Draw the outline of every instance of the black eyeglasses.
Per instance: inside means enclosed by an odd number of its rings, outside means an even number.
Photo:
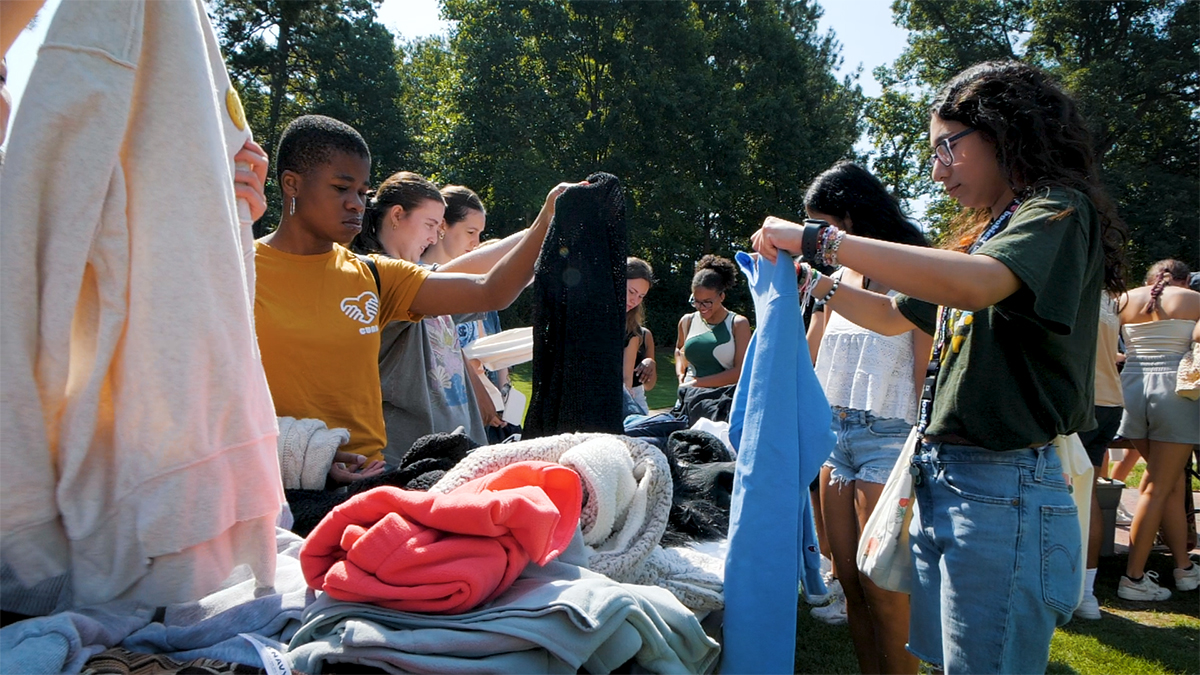
[[[713,305],[715,301],[713,300],[703,300],[699,301],[694,298],[694,296],[689,296],[688,304],[697,309],[710,309]]]
[[[931,162],[937,161],[948,167],[954,162],[954,156],[952,150],[951,143],[955,142],[975,132],[976,128],[970,128],[963,131],[943,139],[935,145]]]

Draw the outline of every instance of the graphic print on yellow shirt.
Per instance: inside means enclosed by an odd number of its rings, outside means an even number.
[[[255,242],[256,285],[255,322],[262,359],[277,416],[321,419],[329,428],[344,427],[350,431],[350,442],[341,449],[363,455],[369,459],[381,459],[386,442],[378,365],[379,327],[393,321],[421,320],[420,316],[411,315],[408,307],[429,272],[405,261],[373,256],[380,275],[380,295],[370,269],[349,250],[337,245],[327,254],[308,256],[285,253],[261,242]]]

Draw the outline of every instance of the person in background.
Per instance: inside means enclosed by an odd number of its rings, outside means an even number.
[[[703,256],[697,264],[692,283],[692,294],[688,301],[696,311],[685,315],[679,320],[675,357],[675,369],[680,386],[706,387],[711,388],[737,384],[743,361],[751,336],[750,324],[746,318],[727,309],[723,304],[726,292],[737,280],[737,268],[731,260],[710,254]]]
[[[829,606],[812,609],[813,616],[822,618],[841,609],[846,613],[861,673],[916,673],[917,659],[907,652],[909,596],[880,588],[857,570],[858,533],[863,529],[917,419],[917,404],[933,339],[916,328],[896,336],[883,336],[858,325],[829,307],[813,313],[807,336],[811,348],[815,346],[815,371],[832,409],[832,427],[837,440],[833,453],[820,470],[820,502],[822,518],[842,596]],[[899,203],[876,177],[854,162],[839,162],[816,178],[805,195],[807,217],[825,221],[852,235],[916,246],[929,246],[922,232],[902,213]],[[889,297],[897,295],[886,286],[845,266],[833,274],[838,283]]]
[[[442,227],[437,240],[421,255],[421,263],[427,265],[444,265],[480,247],[482,236],[486,228],[486,210],[479,196],[472,189],[459,185],[448,185],[439,189],[446,206]],[[471,367],[471,381],[484,423],[490,430],[504,425],[498,413],[504,401],[497,402],[491,394],[493,388],[498,395],[508,382],[507,368],[497,372],[485,372],[478,360],[467,360]],[[463,349],[481,337],[500,332],[499,312],[492,311],[485,314],[455,317],[459,349]],[[485,376],[491,383],[491,388],[483,383]]]
[[[1175,393],[1176,372],[1183,354],[1189,351],[1200,316],[1200,293],[1187,288],[1189,269],[1177,260],[1165,260],[1155,263],[1147,273],[1144,286],[1130,290],[1121,299],[1119,316],[1127,351],[1121,379],[1125,407],[1117,433],[1130,441],[1147,462],[1130,531],[1130,551],[1125,573],[1118,584],[1118,596],[1126,600],[1161,601],[1170,598],[1171,592],[1157,584],[1157,573],[1144,569],[1160,526],[1175,563],[1174,580],[1177,591],[1191,591],[1200,586],[1200,569],[1189,560],[1184,508],[1185,470],[1193,445],[1200,442],[1200,404]]]
[[[654,388],[657,378],[653,334],[643,325],[645,315],[644,298],[654,283],[653,270],[646,261],[630,256],[627,260],[626,335],[627,342],[624,354],[624,387],[639,408],[641,414],[648,414],[649,410],[645,392]]]
[[[849,235],[833,225],[791,223],[770,217],[752,238],[755,249],[772,261],[781,249],[827,265],[842,264],[901,294],[892,298],[843,284],[825,304],[858,325],[887,336],[920,329],[935,337],[935,349],[917,424],[923,438],[911,462],[915,495],[910,532],[913,568],[908,650],[945,673],[1041,673],[1046,669],[1054,628],[1068,621],[1081,598],[1083,548],[1078,516],[1053,439],[1095,426],[1092,394],[1101,289],[1122,293],[1126,228],[1100,183],[1088,127],[1072,98],[1042,71],[1016,60],[979,63],[956,75],[935,95],[928,124],[932,179],[964,208],[945,251]],[[830,295],[834,282],[803,265],[802,273],[818,299]]]
[[[1119,323],[1116,298],[1106,292],[1100,294],[1100,317],[1095,368],[1094,409],[1096,428],[1078,434],[1094,469],[1087,549],[1084,593],[1080,605],[1074,610],[1074,617],[1096,621],[1101,618],[1098,601],[1093,592],[1103,538],[1103,521],[1096,487],[1109,445],[1116,435],[1123,411],[1123,400],[1120,375],[1117,366],[1118,359]]]

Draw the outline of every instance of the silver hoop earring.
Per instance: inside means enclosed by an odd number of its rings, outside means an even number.
[[[294,215],[296,202],[295,197],[291,198],[290,206],[289,215]]]

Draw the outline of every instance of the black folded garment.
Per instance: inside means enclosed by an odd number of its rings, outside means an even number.
[[[680,546],[692,541],[717,541],[728,535],[729,517],[736,463],[731,452],[720,439],[704,431],[684,430],[672,432],[668,439],[665,452],[671,473],[674,490],[668,525],[662,540],[662,546]]]
[[[392,486],[415,491],[427,491],[447,472],[479,445],[462,433],[437,433],[420,437],[402,457],[400,466],[377,476],[352,483],[346,486],[330,490],[305,490],[295,489],[285,490],[285,495],[294,520],[291,531],[302,537],[306,537],[326,515],[337,506],[358,494],[379,486]]]

